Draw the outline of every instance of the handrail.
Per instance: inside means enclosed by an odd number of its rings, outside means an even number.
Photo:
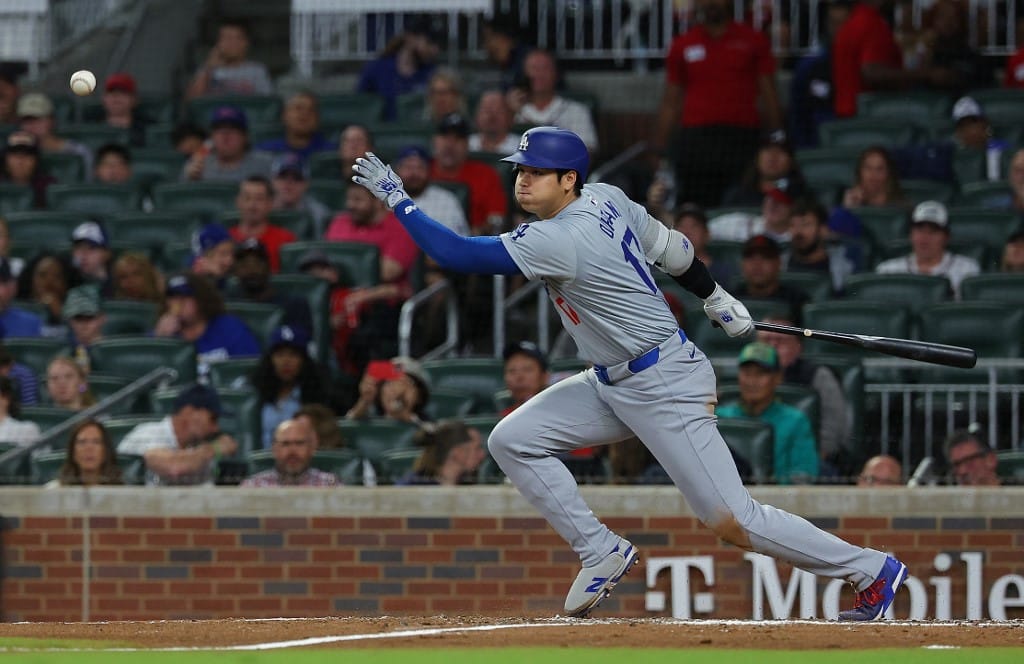
[[[437,294],[447,292],[446,305],[446,338],[443,343],[423,354],[420,360],[427,360],[439,358],[457,347],[458,341],[458,309],[454,287],[448,279],[442,279],[410,296],[401,306],[399,321],[399,355],[404,356],[411,356],[411,341],[413,318],[417,309]]]
[[[4,464],[28,454],[37,449],[45,446],[66,433],[83,421],[105,411],[127,398],[135,396],[144,390],[159,382],[176,379],[178,375],[177,371],[169,367],[158,367],[95,404],[77,413],[42,433],[38,439],[30,444],[13,448],[0,455],[0,468]]]
[[[537,343],[540,350],[546,353],[549,349],[549,310],[547,292],[543,281],[532,281],[524,284],[507,297],[505,295],[505,279],[503,275],[494,275],[493,353],[496,358],[501,358],[506,342],[506,312],[517,306],[523,301],[532,296],[537,296]]]

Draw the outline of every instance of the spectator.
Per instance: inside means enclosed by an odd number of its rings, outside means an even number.
[[[329,389],[330,381],[325,371],[310,357],[308,350],[310,337],[306,329],[284,325],[274,331],[251,378],[251,384],[261,398],[262,446],[270,447],[273,433],[279,424],[295,416],[302,404],[315,403],[329,405],[333,402]]]
[[[832,78],[833,47],[835,36],[850,14],[850,5],[845,2],[829,2],[827,8],[827,15],[825,23],[825,34],[821,35],[819,49],[800,59],[794,67],[790,87],[789,112],[789,133],[796,148],[809,148],[818,146],[818,128],[821,123],[831,120],[835,117],[834,88]]]
[[[947,251],[949,236],[949,224],[947,208],[942,203],[935,201],[924,201],[915,207],[912,215],[910,235],[911,253],[905,256],[884,261],[876,267],[876,272],[882,274],[908,273],[913,274],[922,274],[946,277],[949,281],[955,297],[959,299],[960,285],[964,278],[980,273],[980,268],[977,262],[972,258]]]
[[[205,376],[211,363],[235,357],[258,356],[260,352],[259,342],[241,319],[225,312],[223,299],[212,284],[201,276],[190,274],[179,274],[167,280],[164,307],[153,331],[154,336],[179,338],[195,344],[199,374]]]
[[[55,133],[54,107],[51,99],[42,93],[34,92],[20,96],[17,108],[21,129],[33,134],[38,140],[41,153],[51,153],[76,154],[82,158],[85,173],[89,175],[92,171],[93,156],[89,148],[80,143],[62,138]]]
[[[487,152],[504,156],[515,152],[518,146],[520,136],[510,131],[513,125],[513,114],[503,93],[499,90],[489,90],[482,93],[478,101],[475,116],[475,123],[477,131],[469,136],[468,147],[471,152]]]
[[[531,50],[529,46],[521,41],[520,37],[523,33],[523,27],[518,17],[509,12],[500,12],[484,22],[483,31],[483,46],[487,53],[490,62],[497,65],[501,91],[506,92],[515,87],[524,87],[526,80],[523,66],[527,53]]]
[[[997,473],[998,460],[995,452],[983,439],[973,425],[967,429],[955,431],[948,438],[945,445],[945,455],[955,483],[959,486],[1001,486],[1002,482]]]
[[[206,150],[210,147],[208,143],[209,136],[208,131],[197,125],[188,122],[176,125],[171,134],[171,140],[174,150],[187,158],[189,158],[201,151]]]
[[[429,380],[419,363],[411,358],[403,357],[396,357],[389,360],[375,360],[368,364],[359,384],[359,399],[346,414],[344,418],[358,420],[377,417],[415,424],[421,424],[429,419],[425,410],[430,394]]]
[[[525,87],[509,94],[508,101],[516,123],[538,126],[557,126],[574,132],[581,138],[591,153],[595,153],[598,148],[598,137],[589,109],[582,103],[568,99],[558,94],[557,85],[559,78],[558,68],[554,55],[544,49],[535,49],[528,54],[524,62],[526,80]]]
[[[16,124],[18,120],[17,107],[18,98],[20,93],[17,80],[18,75],[14,68],[5,63],[0,66],[0,124],[9,125]]]
[[[271,283],[271,271],[269,257],[265,247],[258,240],[248,239],[236,246],[233,271],[237,284],[237,288],[230,288],[228,292],[229,298],[252,302],[275,305],[283,311],[283,323],[308,330],[312,329],[312,315],[307,302],[304,298],[291,296],[277,291]]]
[[[451,486],[476,483],[476,472],[487,455],[479,432],[457,420],[446,420],[428,428],[421,429],[416,436],[416,444],[424,449],[416,460],[410,473],[396,481],[396,485],[428,485]]]
[[[922,69],[933,72],[930,77],[926,72],[927,81],[931,86],[955,96],[963,94],[966,90],[977,87],[989,87],[993,82],[993,72],[986,59],[971,45],[968,30],[970,19],[967,4],[962,0],[937,0],[923,11],[921,22],[923,28],[911,48],[915,48],[916,52],[904,55],[905,64],[911,69]]]
[[[447,115],[452,113],[467,114],[467,105],[463,89],[462,79],[456,71],[447,67],[440,67],[434,71],[428,82],[424,109],[420,119],[428,124],[435,125]]]
[[[869,458],[857,478],[857,487],[885,486],[899,486],[903,484],[902,467],[897,459],[889,455],[879,455]]]
[[[62,309],[68,290],[79,283],[65,257],[44,249],[32,258],[18,279],[18,299],[40,303],[45,309],[45,315],[42,320],[41,335],[45,337],[65,339],[68,331],[62,317]]]
[[[210,278],[221,292],[226,288],[227,279],[231,275],[235,259],[235,244],[228,230],[216,223],[209,223],[193,233],[191,241],[192,255],[191,271],[195,274]]]
[[[790,238],[790,221],[791,213],[796,202],[808,193],[801,177],[785,177],[776,180],[762,196],[760,205],[761,213],[757,215],[736,211],[720,215],[709,222],[709,229],[712,239],[717,240],[744,241],[758,234],[768,235],[778,242],[788,242]]]
[[[73,229],[71,236],[72,250],[71,255],[73,265],[83,281],[98,285],[102,293],[109,294],[112,290],[110,265],[112,254],[109,244],[109,239],[106,232],[100,224],[92,221],[87,221],[80,224]]]
[[[104,116],[102,121],[106,126],[128,130],[131,146],[136,147],[143,147],[146,141],[145,120],[138,108],[138,103],[136,81],[129,73],[116,73],[107,77],[102,98],[102,104]]]
[[[700,206],[686,202],[676,211],[673,225],[674,229],[682,233],[689,239],[695,255],[706,265],[716,281],[724,286],[731,284],[737,275],[737,266],[720,261],[716,261],[706,248],[711,238],[706,213]]]
[[[843,246],[837,244],[833,245],[828,244],[828,212],[820,203],[806,198],[796,202],[790,217],[790,248],[782,255],[782,270],[789,272],[801,272],[818,273],[830,280],[833,294],[839,294],[843,292],[846,280],[854,270],[853,262],[846,256]]]
[[[550,379],[548,360],[535,343],[524,341],[506,346],[503,353],[505,386],[511,397],[511,403],[498,414],[504,417],[522,405],[529,399],[547,387]]]
[[[1009,162],[1008,171],[1006,175],[1008,190],[1005,194],[995,196],[991,202],[986,201],[984,206],[1008,209],[1018,212],[1024,212],[1024,148],[1015,151]]]
[[[317,449],[316,433],[307,421],[296,419],[288,419],[281,422],[273,431],[271,449],[275,464],[274,468],[252,475],[241,482],[240,487],[308,486],[323,487],[337,486],[341,484],[335,475],[312,467],[312,459]]]
[[[0,215],[0,257],[7,259],[10,263],[12,273],[16,278],[23,268],[25,263],[21,257],[10,257],[11,241],[8,224],[4,217]]]
[[[780,304],[780,312],[784,310],[791,319],[799,323],[799,318],[802,307],[809,299],[804,292],[780,281],[781,265],[781,247],[772,237],[765,235],[756,235],[745,242],[742,249],[741,272],[743,279],[733,290],[737,297],[760,300],[775,301]]]
[[[955,125],[953,141],[956,148],[963,149],[984,151],[986,155],[986,178],[991,181],[999,180],[1001,176],[999,169],[1001,156],[1003,152],[1010,149],[1009,143],[999,139],[993,138],[991,124],[985,115],[981,106],[971,97],[965,96],[958,100],[953,107],[952,115]]]
[[[324,236],[326,240],[344,242],[362,242],[377,246],[380,251],[379,285],[350,289],[345,297],[347,328],[335,330],[335,349],[347,372],[358,375],[371,357],[391,357],[397,352],[398,315],[401,303],[411,295],[410,274],[419,255],[419,249],[395,216],[364,187],[352,184],[346,188],[346,211],[335,217]]]
[[[241,181],[249,177],[258,176],[266,177],[269,173],[272,160],[271,156],[265,153],[253,150],[249,144],[247,116],[243,110],[232,106],[225,106],[214,109],[210,121],[211,138],[209,148],[205,145],[191,154],[183,169],[182,180],[219,181]]]
[[[263,141],[256,146],[258,150],[276,154],[284,153],[293,155],[299,158],[300,163],[306,163],[312,154],[323,151],[333,151],[337,149],[337,145],[326,138],[320,130],[319,104],[316,96],[311,91],[299,91],[287,99],[282,112],[282,123],[284,127],[284,137]]]
[[[17,283],[11,271],[11,265],[8,259],[0,257],[0,325],[2,325],[6,335],[12,337],[38,337],[42,335],[42,321],[36,314],[11,304],[17,293]]]
[[[1015,42],[1018,46],[1016,51],[1006,59],[1002,82],[1002,86],[1006,88],[1024,88],[1024,19],[1018,15],[1016,23],[1016,37]]]
[[[439,53],[438,43],[427,19],[411,21],[403,33],[393,39],[378,58],[368,63],[363,67],[357,86],[357,91],[375,93],[383,98],[385,104],[383,118],[386,122],[397,120],[397,99],[400,95],[424,91],[435,68],[435,61]]]
[[[818,458],[815,438],[807,417],[799,410],[776,400],[775,391],[783,379],[777,352],[774,348],[766,344],[755,342],[745,345],[739,354],[739,381],[740,397],[737,403],[721,405],[715,410],[718,418],[754,418],[771,424],[774,430],[774,480],[780,484],[812,483],[818,475]]]
[[[73,288],[69,291],[63,307],[63,317],[70,329],[68,341],[74,359],[87,374],[91,368],[87,347],[103,338],[103,327],[106,322],[106,316],[102,309],[99,293],[95,287],[90,285],[84,285]]]
[[[804,182],[791,147],[788,143],[784,132],[776,131],[766,135],[757,153],[738,184],[726,191],[722,201],[723,206],[760,206],[766,194],[776,188],[776,184],[780,179],[787,178]]]
[[[802,356],[803,346],[801,337],[766,331],[757,331],[757,341],[771,346],[776,350],[783,373],[783,383],[810,388],[818,394],[820,406],[820,427],[816,435],[823,476],[839,476],[854,471],[849,466],[853,443],[851,435],[853,413],[849,407],[841,384],[831,369],[808,360]],[[764,319],[772,323],[792,326],[796,323],[792,319],[776,316],[769,316]]]
[[[73,411],[82,411],[97,402],[89,387],[87,373],[74,359],[64,356],[59,356],[50,361],[46,373],[46,387],[50,402],[55,406]]]
[[[273,209],[297,211],[307,213],[312,220],[314,237],[318,238],[322,236],[331,217],[331,210],[325,205],[308,194],[309,184],[309,176],[308,169],[296,155],[286,154],[275,159],[271,170],[274,195],[273,202]]]
[[[269,217],[273,207],[273,186],[267,178],[260,176],[248,176],[240,183],[236,204],[239,214],[239,223],[228,230],[232,237],[238,243],[251,239],[257,240],[266,248],[272,272],[276,273],[280,271],[280,247],[297,240],[296,236],[289,230],[271,223]]]
[[[460,235],[469,236],[469,228],[463,208],[455,194],[441,187],[431,183],[431,157],[424,148],[417,146],[408,146],[400,151],[392,163],[395,171],[402,179],[411,200],[426,214]]]
[[[156,303],[162,306],[164,290],[163,276],[146,255],[136,251],[125,251],[120,254],[113,264],[113,296],[118,299],[136,300]]]
[[[20,405],[15,383],[12,379],[0,374],[0,442],[21,445],[28,445],[34,443],[40,436],[40,428],[35,422],[19,420],[20,410]]]
[[[859,155],[854,173],[854,185],[844,191],[842,203],[844,208],[871,207],[890,207],[903,205],[905,201],[894,162],[888,150],[880,146],[868,147]]]
[[[352,167],[357,157],[363,157],[366,153],[374,150],[373,136],[368,128],[362,125],[351,124],[342,131],[338,149],[339,158],[341,163],[341,180],[347,187],[352,175]]]
[[[186,92],[186,98],[190,99],[205,95],[273,95],[273,87],[267,68],[261,63],[247,59],[250,46],[251,36],[248,24],[238,19],[228,19],[221,22],[216,43],[210,51],[205,62],[195,74]]]
[[[295,421],[305,421],[313,428],[317,442],[318,449],[340,449],[346,447],[335,411],[325,405],[316,403],[306,403],[299,408],[294,417]]]
[[[109,143],[97,148],[93,177],[94,181],[103,184],[129,184],[132,179],[132,155],[128,148],[116,143]]]
[[[10,350],[0,343],[0,376],[6,377],[12,380],[19,396],[19,400],[22,405],[33,405],[39,403],[39,380],[36,372],[27,366],[16,361]],[[4,330],[0,330],[1,337]]]
[[[213,483],[219,459],[233,455],[239,447],[234,437],[219,430],[218,421],[221,414],[221,404],[217,393],[211,388],[196,384],[184,389],[174,400],[171,414],[158,421],[139,424],[129,432],[117,447],[117,453],[141,455],[146,462],[146,485],[192,485]]]
[[[1019,273],[1024,273],[1024,231],[1018,231],[1009,237],[1004,248],[1000,264],[1000,271],[1004,272]]]
[[[724,192],[755,154],[762,126],[769,131],[783,129],[783,117],[776,90],[775,73],[776,65],[767,36],[744,24],[731,20],[732,4],[727,0],[697,0],[696,23],[685,33],[674,39],[666,59],[666,83],[658,114],[652,146],[658,153],[667,149],[670,130],[679,127],[677,146],[669,156],[675,165],[680,200],[695,202],[705,207],[718,206]],[[763,106],[763,122],[758,114],[758,98]]]
[[[48,488],[74,486],[115,486],[123,484],[122,471],[118,463],[115,449],[109,433],[102,423],[93,419],[87,419],[75,426],[70,433],[66,447],[66,454],[64,463],[60,469],[58,477],[45,485]]]
[[[504,189],[497,171],[486,163],[468,158],[468,149],[469,124],[462,115],[450,114],[444,118],[438,126],[433,137],[433,161],[430,178],[435,181],[460,182],[468,186],[470,198],[469,223],[474,234],[498,232],[505,226],[505,218],[508,212],[508,205]]]
[[[43,170],[40,157],[39,142],[35,135],[25,131],[17,130],[7,136],[3,156],[3,162],[0,166],[0,181],[32,188],[33,194],[33,207],[40,209],[47,207],[46,190],[57,181]]]

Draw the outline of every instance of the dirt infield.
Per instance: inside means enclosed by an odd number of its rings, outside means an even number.
[[[665,619],[537,619],[437,616],[433,617],[402,617],[132,622],[86,623],[21,623],[0,625],[0,641],[6,637],[90,640],[142,648],[186,648],[265,649],[291,647],[461,647],[556,646],[700,648],[833,649],[866,649],[875,647],[974,646],[1024,647],[1024,623],[916,622],[885,622],[855,625],[813,621],[680,621]]]

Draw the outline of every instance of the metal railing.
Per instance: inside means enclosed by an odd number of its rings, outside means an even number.
[[[506,318],[509,312],[521,306],[532,297],[536,297],[536,342],[541,351],[548,352],[550,343],[550,304],[544,282],[540,281],[533,281],[523,285],[506,297],[506,278],[502,275],[494,275],[493,280],[493,296],[494,300],[493,319],[493,350],[495,358],[501,358],[506,342]]]
[[[445,295],[446,317],[446,339],[442,344],[427,351],[418,358],[422,361],[446,357],[458,347],[458,309],[456,295],[452,283],[446,279],[442,279],[416,293],[405,301],[400,309],[399,324],[399,355],[408,357],[412,357],[412,340],[414,319],[417,311],[437,296]]]

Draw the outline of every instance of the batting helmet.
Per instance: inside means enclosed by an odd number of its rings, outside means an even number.
[[[530,129],[523,134],[516,152],[502,159],[502,161],[545,169],[566,170],[576,170],[581,182],[586,180],[589,164],[589,156],[587,148],[578,135],[571,131],[553,126],[543,126]]]

